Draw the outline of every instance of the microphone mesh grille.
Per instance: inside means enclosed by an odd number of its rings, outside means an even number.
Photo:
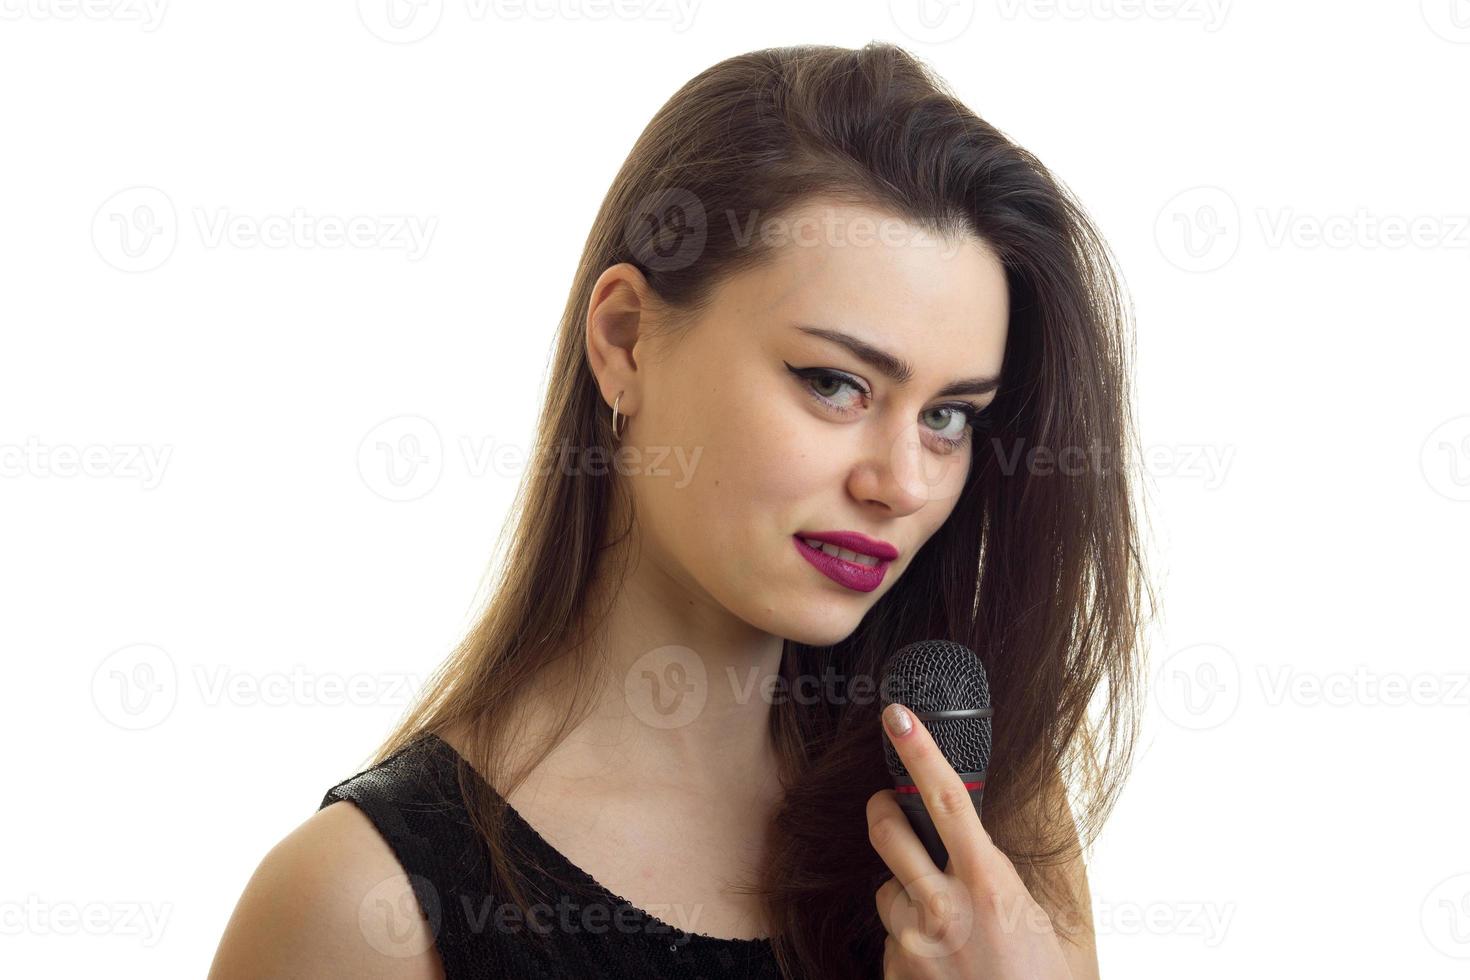
[[[943,640],[927,640],[909,644],[899,650],[887,664],[880,687],[882,708],[896,700],[916,712],[975,709],[990,706],[990,693],[985,672],[975,653],[962,644]],[[982,771],[988,767],[992,745],[992,718],[943,719],[924,722],[942,753],[958,773]],[[890,773],[908,780],[909,773],[884,730],[882,734],[886,762]]]

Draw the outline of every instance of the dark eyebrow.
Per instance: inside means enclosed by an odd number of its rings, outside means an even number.
[[[891,379],[899,386],[905,385],[912,377],[914,373],[912,366],[902,358],[880,349],[856,337],[834,329],[795,323],[797,329],[807,334],[838,344]],[[995,391],[1000,383],[1000,377],[977,377],[955,381],[941,388],[935,397],[945,397],[967,394],[982,395]]]

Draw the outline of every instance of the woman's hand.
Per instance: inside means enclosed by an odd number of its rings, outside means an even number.
[[[914,781],[950,857],[945,870],[938,869],[898,805],[894,789],[876,792],[867,803],[870,842],[894,874],[875,894],[878,912],[887,932],[883,965],[883,980],[954,980],[984,977],[990,980],[1070,980],[1070,973],[1049,917],[1030,895],[1008,857],[995,846],[981,822],[962,779],[939,750],[927,730],[912,712],[903,711],[912,724],[906,733],[897,732],[895,713],[903,707],[894,703],[883,714],[886,732]]]

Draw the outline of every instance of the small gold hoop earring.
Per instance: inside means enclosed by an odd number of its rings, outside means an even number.
[[[612,410],[612,428],[614,441],[619,441],[621,436],[621,430],[619,420],[618,403],[619,405],[622,393],[621,391],[613,403]]]

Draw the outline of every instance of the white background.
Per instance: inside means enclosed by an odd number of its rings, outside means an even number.
[[[1103,977],[1464,976],[1470,964],[1465,557],[1470,539],[1470,400],[1464,288],[1470,279],[1469,3],[1086,1],[933,4],[925,21],[911,3],[714,2],[498,6],[434,0],[396,29],[381,3],[158,3],[0,0],[0,275],[0,584],[5,780],[0,896],[0,970],[8,976],[202,977],[243,884],[267,849],[314,811],[327,787],[356,771],[466,625],[525,456],[555,327],[595,208],[639,131],[681,83],[724,56],[778,44],[898,41],[934,67],[968,104],[1051,166],[1088,207],[1119,257],[1138,315],[1137,389],[1162,616],[1153,631],[1153,682],[1135,773],[1090,862]],[[361,217],[366,239],[329,248],[321,224]],[[259,241],[296,212],[307,230]]]

